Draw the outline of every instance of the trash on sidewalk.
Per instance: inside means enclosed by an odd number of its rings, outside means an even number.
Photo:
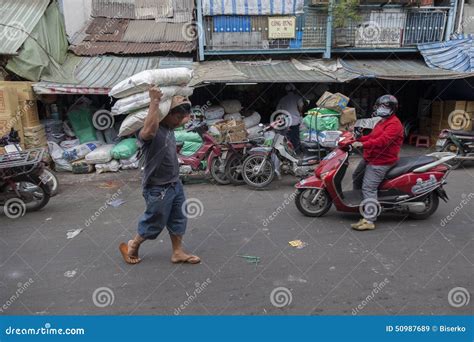
[[[80,234],[83,229],[76,229],[74,230],[68,230],[67,235],[67,239],[71,239],[75,237],[79,234]]]
[[[302,241],[303,240],[292,240],[294,241],[289,241],[290,246],[295,247],[299,249],[301,249],[307,246],[307,243]]]
[[[116,199],[111,201],[107,201],[107,204],[115,208],[120,206],[125,203],[126,203],[126,201],[122,199],[118,198],[120,199]]]
[[[99,184],[99,188],[104,189],[112,189],[117,188],[119,187],[119,183],[115,181],[109,181]]]
[[[257,265],[260,261],[260,257],[256,256],[244,255],[237,255],[237,256],[242,258],[246,260],[249,264],[250,263]]]
[[[77,269],[73,269],[75,270],[66,271],[64,274],[65,277],[70,278],[74,277],[77,273]]]

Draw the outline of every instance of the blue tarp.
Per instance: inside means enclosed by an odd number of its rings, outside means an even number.
[[[427,65],[431,68],[436,68],[460,72],[474,72],[474,35],[470,34],[465,35],[456,35],[450,40],[445,42],[435,43],[419,44],[418,47]]]

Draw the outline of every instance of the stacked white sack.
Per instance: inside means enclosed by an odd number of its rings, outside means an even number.
[[[153,85],[165,86],[174,85],[184,85],[189,83],[193,75],[193,71],[186,68],[171,68],[167,69],[160,69],[146,70],[132,76],[120,82],[111,89],[108,95],[117,98],[123,98],[138,93],[146,91]]]
[[[128,114],[138,110],[144,108],[148,107],[150,102],[149,91],[138,93],[124,98],[117,101],[112,108],[111,111],[113,115],[117,115]],[[161,92],[162,90],[164,100],[169,99],[176,95],[187,96],[191,96],[193,93],[193,89],[189,87],[173,86],[165,86],[160,88]]]

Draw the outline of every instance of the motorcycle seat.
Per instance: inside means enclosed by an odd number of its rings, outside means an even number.
[[[474,131],[466,131],[458,130],[460,131],[454,130],[450,132],[452,132],[454,135],[469,136],[473,136],[474,138]]]
[[[301,144],[302,147],[306,149],[318,149],[319,147],[319,143],[317,142],[312,142],[302,141]]]
[[[385,177],[387,179],[392,179],[401,175],[412,171],[417,168],[435,161],[439,159],[431,156],[417,156],[415,157],[401,157],[397,163],[397,164],[392,167],[387,173]]]

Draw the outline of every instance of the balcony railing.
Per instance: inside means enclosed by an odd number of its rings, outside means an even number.
[[[434,42],[443,40],[447,18],[447,10],[443,9],[429,8],[410,8],[404,9],[393,8],[384,10],[361,10],[358,15],[358,20],[347,19],[343,27],[333,27],[333,37],[332,46],[336,48],[391,48],[395,49],[405,47],[414,47],[420,43]]]
[[[443,41],[447,18],[448,9],[426,8],[389,8],[381,10],[380,7],[372,10],[362,6],[356,20],[348,18],[342,27],[332,27],[332,46],[335,50],[339,48],[354,49],[393,49],[414,47],[419,43]],[[269,39],[268,30],[268,16],[205,16],[203,22],[205,35],[204,48],[206,52],[229,51],[240,52],[262,50],[277,52],[297,52],[301,50],[310,51],[322,51],[326,48],[328,11],[326,6],[314,7],[306,6],[304,15],[296,16],[296,35],[294,39]]]

